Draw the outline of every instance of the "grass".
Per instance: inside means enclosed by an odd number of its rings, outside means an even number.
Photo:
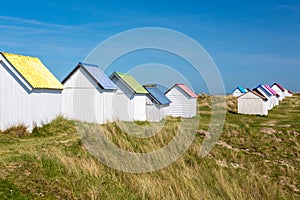
[[[0,199],[289,199],[300,199],[300,175],[300,94],[287,98],[278,106],[271,111],[267,117],[242,115],[236,114],[236,99],[232,97],[227,97],[227,107],[226,120],[222,134],[215,147],[205,158],[200,159],[197,154],[204,139],[211,117],[211,96],[203,95],[198,98],[199,112],[196,119],[200,121],[198,131],[193,132],[196,136],[192,144],[183,156],[167,167],[148,173],[134,174],[117,171],[102,164],[87,151],[77,131],[76,126],[77,122],[66,120],[60,117],[40,128],[35,128],[31,134],[27,133],[22,126],[14,127],[0,133]],[[132,123],[121,123],[115,122],[100,126],[108,139],[121,148],[131,152],[149,152],[159,149],[169,143],[175,136],[181,119],[168,117],[165,122],[155,123],[136,122]],[[149,138],[141,138],[122,132],[123,125],[133,131],[144,130],[158,132]]]

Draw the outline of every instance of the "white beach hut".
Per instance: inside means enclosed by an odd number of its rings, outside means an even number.
[[[272,94],[271,98],[272,98],[274,105],[275,106],[279,105],[279,96],[269,85],[265,84],[261,86],[265,87],[263,88]]]
[[[276,83],[274,83],[271,87],[278,95],[279,93],[280,98],[279,96],[279,100],[283,100],[285,97],[285,92],[284,94],[285,90],[280,84]]]
[[[246,93],[248,91],[246,89],[240,86],[237,87],[237,88],[233,90],[232,95],[236,97],[241,96],[241,95]]]
[[[270,92],[271,92],[274,97],[276,105],[279,105],[280,97],[280,95],[269,86],[270,85],[264,84],[265,89],[266,89]]]
[[[28,127],[29,131],[31,131],[34,125],[40,126],[41,124],[49,122],[60,114],[61,108],[61,95],[63,86],[38,58],[7,53],[2,52],[0,55],[0,129],[3,130],[15,125],[22,124]]]
[[[242,114],[259,115],[268,115],[268,102],[267,104],[268,99],[255,91],[251,91],[238,97],[238,113]]]
[[[146,116],[148,121],[152,122],[156,122],[160,121],[164,118],[165,118],[168,113],[169,106],[171,102],[165,95],[158,87],[158,86],[154,84],[150,84],[148,85],[144,85],[144,87],[148,92],[146,102]]]
[[[127,121],[146,121],[146,94],[148,94],[147,90],[140,84],[131,75],[118,72],[113,72],[109,78],[117,85],[118,89],[115,94],[113,102],[113,110],[114,118],[118,120]]]
[[[185,85],[183,84],[176,84],[170,88],[165,94],[171,101],[169,110],[168,115],[175,117],[191,118],[192,117],[196,116],[197,110],[197,95],[190,89]]]
[[[114,95],[117,89],[117,87],[104,73],[97,65],[89,64],[80,62],[68,75],[62,82],[65,88],[62,95],[62,113],[65,117],[69,119],[73,119],[85,122],[102,124],[113,120],[113,111],[112,104]]]
[[[285,96],[289,97],[293,96],[293,93],[289,90],[285,89],[285,93],[284,91],[285,95]]]
[[[259,85],[254,89],[253,90],[255,91],[266,98],[267,100],[268,98],[267,102],[268,106],[268,110],[271,110],[276,104],[276,103],[272,96],[274,96],[270,93],[272,92],[267,91],[263,86],[261,83],[260,85]]]
[[[289,97],[293,95],[291,91],[286,89],[287,88],[282,87],[280,84],[276,83],[275,82],[272,86],[272,87],[275,86],[279,88],[283,93],[284,98],[285,97]]]

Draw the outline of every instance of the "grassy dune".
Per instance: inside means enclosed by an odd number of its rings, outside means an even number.
[[[232,97],[227,97],[227,107],[226,120],[222,134],[215,147],[208,156],[200,159],[197,154],[204,139],[207,135],[207,129],[211,116],[210,97],[203,95],[198,98],[199,113],[197,117],[200,121],[199,128],[192,133],[197,135],[192,144],[182,157],[167,167],[153,172],[138,174],[132,174],[118,171],[105,166],[89,154],[77,133],[76,122],[66,120],[60,117],[41,128],[35,128],[30,135],[21,125],[0,133],[0,199],[142,199],[288,199],[300,199],[300,94],[285,99],[280,105],[273,109],[267,117],[240,115],[236,114],[236,99]],[[163,128],[154,136],[149,139],[137,138],[123,133],[117,123],[111,123],[101,126],[108,138],[116,145],[128,151],[135,152],[148,152],[159,149],[169,143],[175,136],[181,119],[173,118],[168,118]],[[149,125],[138,122],[141,127]],[[160,125],[159,123],[154,125],[153,129]]]

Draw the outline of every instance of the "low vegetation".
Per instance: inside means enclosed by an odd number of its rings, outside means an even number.
[[[78,122],[66,120],[60,117],[40,128],[35,128],[29,134],[23,126],[17,126],[0,133],[0,199],[284,199],[291,200],[300,198],[300,95],[287,98],[271,111],[267,117],[240,115],[236,113],[236,99],[232,97],[227,97],[227,107],[226,120],[222,134],[213,150],[205,158],[198,158],[198,152],[202,143],[209,134],[207,130],[211,117],[211,96],[201,95],[198,99],[199,112],[197,118],[200,122],[198,129],[186,134],[195,134],[195,138],[192,144],[183,156],[167,167],[152,172],[136,174],[122,172],[108,167],[100,162],[88,152],[78,133]],[[124,150],[134,152],[148,152],[159,149],[169,143],[175,137],[181,118],[167,118],[165,122],[157,123],[145,123],[141,122],[129,123],[109,123],[100,127],[109,140]],[[149,126],[158,133],[149,138],[141,138],[124,133],[122,126],[132,127],[132,130]]]

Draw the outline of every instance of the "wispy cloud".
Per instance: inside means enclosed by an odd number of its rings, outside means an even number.
[[[0,28],[5,31],[10,30],[16,30],[20,31],[20,35],[23,31],[26,32],[24,33],[29,32],[33,34],[35,33],[38,34],[42,32],[55,33],[53,32],[60,33],[74,33],[78,32],[82,33],[84,32],[88,33],[92,33],[93,31],[98,32],[96,31],[102,30],[102,32],[106,32],[107,29],[128,25],[129,20],[125,18],[121,20],[115,21],[104,21],[92,23],[86,23],[82,24],[70,25],[50,23],[42,21],[34,20],[23,18],[8,16],[1,16],[0,14]]]
[[[0,16],[0,28],[2,33],[1,35],[5,37],[10,37],[14,36],[15,38],[13,39],[20,39],[22,37],[21,36],[27,35],[32,35],[30,36],[48,33],[57,34],[57,33],[62,34],[69,31],[69,32],[79,27],[75,27],[58,24],[53,24],[40,21],[21,18],[6,16]],[[16,38],[16,36],[20,36],[20,37],[20,38]]]
[[[44,27],[59,28],[70,28],[70,26],[63,25],[59,24],[55,24],[43,22],[41,21],[28,19],[15,17],[7,16],[0,16],[0,22],[4,23],[3,22],[5,21],[9,23],[20,24],[22,24],[32,26],[40,26]]]

